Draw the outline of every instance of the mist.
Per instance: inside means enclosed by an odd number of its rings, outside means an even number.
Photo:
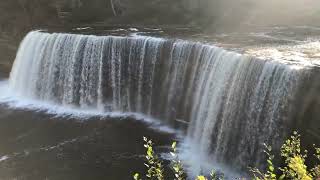
[[[203,13],[197,20],[205,19],[204,24],[210,25],[211,29],[214,28],[244,28],[249,25],[258,26],[283,25],[288,26],[292,25],[296,26],[305,25],[316,26],[320,25],[320,1],[316,0],[267,0],[269,1],[261,0],[206,0],[202,0],[199,4],[192,3],[192,8],[197,9]]]

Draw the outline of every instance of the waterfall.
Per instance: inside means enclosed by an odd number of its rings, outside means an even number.
[[[281,141],[291,129],[294,123],[295,107],[297,97],[304,80],[308,74],[302,68],[273,61],[262,60],[227,51],[217,47],[201,43],[140,36],[128,37],[79,35],[58,33],[30,32],[21,43],[10,77],[9,84],[11,89],[19,96],[82,109],[96,109],[103,112],[108,111],[135,112],[156,118],[177,128],[185,129],[186,134],[199,148],[200,153],[205,153],[215,157],[218,161],[231,165],[242,167],[259,165],[263,159],[262,146],[264,142],[276,147],[280,146]],[[177,121],[183,121],[188,123],[186,127]]]

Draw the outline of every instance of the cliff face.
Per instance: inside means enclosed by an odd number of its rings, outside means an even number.
[[[53,23],[57,21],[55,8],[54,7],[49,0],[7,0],[3,1],[0,1],[0,71],[8,72],[12,63],[20,41],[27,31],[42,26],[46,26]]]

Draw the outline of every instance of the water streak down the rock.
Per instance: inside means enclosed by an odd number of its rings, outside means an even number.
[[[137,36],[133,37],[98,36],[78,35],[56,33],[30,32],[23,41],[18,52],[10,77],[10,87],[17,95],[62,105],[107,111],[137,112],[160,119],[176,127],[182,126],[176,120],[189,122],[186,129],[187,136],[195,143],[200,153],[209,154],[219,161],[231,165],[242,167],[260,165],[262,157],[261,152],[263,142],[279,147],[280,142],[288,132],[293,122],[295,100],[299,90],[301,82],[306,74],[299,68],[273,61],[266,61],[244,56],[209,45],[179,40],[170,40],[159,38]]]

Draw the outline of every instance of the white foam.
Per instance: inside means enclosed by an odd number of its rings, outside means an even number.
[[[1,157],[0,158],[0,162],[7,161],[5,160],[9,159],[9,156],[3,156]]]
[[[140,31],[136,28],[129,28],[130,31],[136,32]]]
[[[132,118],[139,121],[142,121],[148,124],[152,129],[163,132],[174,134],[180,133],[172,128],[160,122],[160,120],[138,113],[132,112],[103,112],[96,109],[82,109],[74,107],[55,104],[38,100],[33,99],[29,99],[25,97],[19,97],[13,92],[9,89],[8,81],[7,80],[3,81],[0,81],[0,104],[4,104],[10,107],[8,108],[27,110],[40,111],[48,114],[55,115],[55,117],[72,117],[77,118],[81,120],[86,120],[92,117],[100,117],[121,118],[119,117],[126,118]]]
[[[77,28],[72,29],[74,30],[84,30],[93,29],[90,27],[79,27]]]
[[[197,143],[193,143],[189,138],[184,138],[178,146],[178,151],[179,151],[178,155],[180,160],[184,162],[185,168],[187,172],[189,177],[195,179],[197,175],[201,174],[202,175],[209,175],[212,171],[213,169],[215,172],[222,173],[225,177],[227,179],[234,179],[242,177],[245,177],[245,174],[236,171],[231,169],[231,168],[219,162],[211,156],[211,157],[202,152]]]
[[[263,59],[269,60],[270,59],[282,62],[284,62],[292,64],[300,65],[301,68],[310,66],[319,65],[320,63],[320,42],[318,41],[311,41],[309,42],[305,42],[298,45],[292,46],[286,45],[286,46],[264,47],[260,47],[248,49],[245,53],[246,54],[257,57]]]
[[[197,146],[192,145],[191,141],[184,139],[182,132],[162,124],[159,120],[142,114],[130,112],[129,113],[119,112],[102,112],[97,110],[89,109],[83,109],[68,107],[26,98],[18,97],[14,92],[10,91],[7,80],[3,81],[0,81],[0,104],[5,104],[10,108],[17,109],[39,111],[57,116],[58,117],[73,117],[85,120],[91,117],[110,117],[114,118],[119,117],[131,117],[136,120],[143,121],[149,125],[153,129],[162,132],[170,133],[175,134],[177,138],[181,143],[179,146],[179,156],[186,166],[187,171],[189,176],[194,177],[201,172],[206,172],[210,173],[212,169],[228,174],[228,177],[240,177],[236,175],[239,175],[230,170],[224,166],[220,164],[215,163],[213,159],[212,161],[206,156],[202,155],[193,147]],[[5,161],[11,157],[9,157],[8,155],[0,157],[0,162]],[[57,147],[53,146],[42,149],[47,150]]]

